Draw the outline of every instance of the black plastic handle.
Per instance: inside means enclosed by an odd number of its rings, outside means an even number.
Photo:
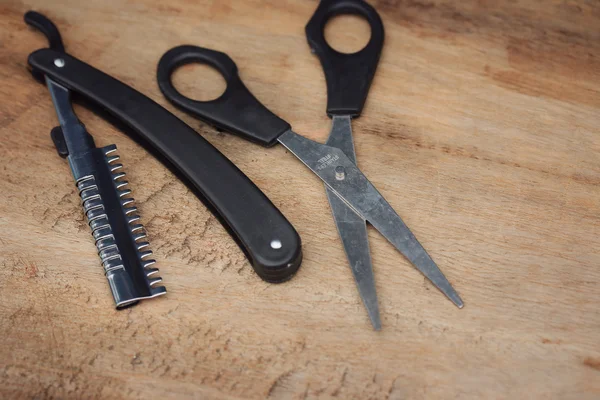
[[[350,115],[357,118],[361,113],[382,51],[384,39],[384,28],[380,17],[374,8],[362,0],[322,0],[305,28],[307,39],[311,50],[318,56],[324,70],[327,86],[327,112],[328,116],[339,115]],[[365,18],[371,27],[371,36],[367,45],[360,51],[350,54],[341,53],[332,48],[327,42],[324,35],[325,26],[330,18],[344,14],[350,14],[359,15]]]
[[[165,109],[144,95],[114,78],[67,54],[50,49],[42,49],[30,54],[28,61],[36,76],[42,74],[58,82],[106,111],[129,128],[126,132],[156,154],[188,184],[222,221],[245,252],[257,274],[266,281],[276,282],[288,280],[299,268],[302,257],[300,237],[290,223],[262,192],[232,163],[214,147],[187,125]]]
[[[48,40],[50,48],[61,52],[65,52],[65,50],[61,35],[59,31],[52,21],[46,17],[44,15],[34,11],[29,11],[24,14],[24,21],[29,25],[37,29],[45,35]]]
[[[157,76],[158,84],[164,96],[176,106],[221,130],[235,134],[266,147],[274,145],[278,137],[290,128],[289,124],[274,114],[255,98],[239,78],[237,66],[229,56],[224,53],[192,45],[182,45],[174,48],[166,52],[160,59],[157,70]],[[219,71],[225,79],[227,87],[223,94],[216,99],[208,101],[199,101],[191,99],[181,94],[172,83],[171,77],[176,68],[191,63],[198,63],[210,65]]]

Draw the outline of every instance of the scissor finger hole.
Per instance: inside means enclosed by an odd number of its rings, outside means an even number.
[[[195,62],[181,66],[175,69],[171,77],[172,84],[180,94],[190,99],[197,101],[209,101],[217,99],[223,95],[227,87],[227,83],[221,73],[213,67],[207,64],[199,63]]]
[[[325,39],[328,45],[338,52],[346,54],[350,54],[358,52],[367,46],[371,37],[371,28],[369,23],[363,16],[354,14],[341,14],[331,17],[327,22],[324,29]]]

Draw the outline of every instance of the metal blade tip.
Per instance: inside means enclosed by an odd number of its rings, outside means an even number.
[[[454,292],[446,296],[460,309],[464,308],[464,304],[462,300],[457,293],[453,291]]]
[[[380,331],[381,329],[381,321],[378,307],[377,302],[375,297],[375,305],[376,306],[372,307],[367,306],[366,301],[365,303],[366,309],[372,325],[375,331]]]
[[[371,320],[371,322],[375,331],[381,331],[381,322],[379,319],[376,321]]]

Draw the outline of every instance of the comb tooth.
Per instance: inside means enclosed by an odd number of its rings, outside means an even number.
[[[118,193],[120,197],[123,197],[128,195],[131,194],[131,190],[127,189],[123,190],[119,190]]]
[[[127,198],[125,199],[121,199],[121,205],[124,206],[125,206],[134,202],[134,199],[132,198]]]
[[[128,223],[130,223],[130,224],[139,220],[140,218],[140,216],[138,215],[132,215],[127,217]]]
[[[103,265],[107,263],[109,261],[117,259],[122,260],[121,255],[117,252],[114,253],[105,255],[102,259],[103,259]]]
[[[93,183],[95,181],[95,177],[92,175],[87,175],[77,180],[77,185],[81,185]]]
[[[147,237],[146,233],[143,231],[142,231],[134,235],[133,236],[134,240],[137,242],[139,240],[143,239]]]
[[[121,255],[119,253],[115,253],[111,255],[103,258],[102,259],[102,265],[106,272],[112,269],[123,268],[124,268],[122,261]]]
[[[110,164],[120,159],[120,156],[117,155],[113,156],[107,157],[107,162]]]
[[[155,268],[147,268],[145,269],[146,273],[146,276],[149,277],[159,272],[159,269]]]
[[[143,263],[144,268],[146,268],[149,270],[154,269],[152,268],[148,268],[149,267],[152,265],[154,265],[156,262],[156,260],[152,259],[148,260],[144,260]]]
[[[128,215],[132,213],[137,211],[137,207],[127,207],[125,208],[124,209],[125,215]]]
[[[99,191],[97,185],[92,185],[94,186],[84,188],[79,190],[79,194],[82,200],[82,203],[85,199],[89,198],[94,197],[97,195],[99,196]]]
[[[141,243],[137,243],[137,247],[138,251],[139,251],[149,246],[149,243],[147,242],[139,242]]]
[[[119,181],[118,183],[117,181],[116,188],[119,189],[127,185],[128,185],[129,182],[127,181]],[[132,192],[130,191],[129,191],[128,194]]]
[[[80,193],[82,203],[88,200],[99,198],[100,198],[99,192],[97,190],[89,189],[81,192]]]
[[[97,205],[92,208],[85,209],[84,212],[88,219],[88,221],[93,220],[106,214],[105,209],[103,204],[99,204],[101,205]]]
[[[153,287],[150,287],[151,292],[153,296],[154,297],[166,294],[166,288],[163,286],[157,286]]]
[[[118,164],[111,165],[110,168],[111,172],[113,172],[119,169],[123,168],[123,165],[118,163]]]
[[[94,231],[101,228],[105,226],[109,226],[107,218],[98,218],[90,221],[88,216],[89,224],[90,228]]]
[[[99,195],[98,197],[94,197],[87,200],[83,202],[84,213],[85,212],[99,208],[104,208],[102,200]]]
[[[143,259],[152,255],[153,253],[152,251],[148,250],[146,251],[141,251],[139,254],[140,259]]]
[[[93,175],[89,175],[82,178],[77,181],[77,186],[80,192],[91,188],[97,188],[96,184],[95,183],[95,179]]]
[[[105,275],[112,271],[118,270],[120,269],[124,269],[124,266],[122,262],[119,262],[122,260],[112,260],[111,262],[106,265],[105,266]]]
[[[101,227],[96,229],[92,232],[93,236],[96,241],[96,242],[106,239],[104,238],[112,237],[114,240],[114,236],[110,227],[110,225],[105,225]]]
[[[95,223],[93,227],[92,228],[92,233],[97,240],[97,236],[101,236],[105,234],[106,232],[110,233],[111,232],[111,228],[110,224],[106,223],[105,224]]]
[[[119,268],[124,268],[124,267],[120,254],[116,254],[109,257],[102,259],[102,265],[105,270],[105,272],[111,269]]]
[[[113,180],[117,180],[121,178],[126,176],[127,175],[123,172],[118,172],[120,173],[114,173],[113,176]]]
[[[139,224],[133,224],[129,226],[132,233],[134,232],[143,230],[143,225]]]
[[[86,201],[93,200],[100,200],[101,202],[101,198],[100,195],[91,191],[86,191],[89,193],[81,196],[82,205],[84,205]]]
[[[102,218],[106,218],[107,220],[107,216],[103,207],[91,210],[85,213],[88,219],[88,224],[91,224],[91,222],[97,219]]]
[[[98,250],[98,252],[105,250],[113,246],[116,247],[114,235],[110,234],[101,238],[96,241],[96,246]]]
[[[79,192],[80,196],[84,194],[85,192],[90,191],[94,191],[92,192],[98,193],[98,188],[94,181],[90,181],[92,182],[84,182],[80,183],[77,185]]]
[[[101,259],[106,260],[110,259],[114,256],[118,256],[119,258],[121,257],[117,245],[113,243],[113,244],[109,245],[104,248],[100,249],[98,253],[101,258]]]
[[[112,153],[117,150],[117,148],[115,144],[111,144],[111,145],[106,146],[101,150],[103,150],[105,155],[111,154]]]
[[[107,275],[111,272],[122,269],[124,270],[125,269],[122,263],[118,262],[113,263],[115,264],[111,264],[105,267],[105,275]]]
[[[149,284],[151,287],[157,284],[158,283],[162,282],[162,278],[160,277],[156,277],[154,278],[148,279]]]

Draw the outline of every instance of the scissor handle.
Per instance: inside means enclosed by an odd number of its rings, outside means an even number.
[[[380,56],[384,40],[384,28],[380,17],[374,8],[362,0],[322,0],[305,28],[307,39],[311,50],[318,56],[324,70],[327,86],[327,113],[330,117],[334,115],[350,115],[357,118],[362,111]],[[324,35],[325,26],[330,18],[344,14],[350,14],[359,15],[365,18],[371,27],[371,36],[367,45],[360,51],[350,54],[341,53],[332,48],[327,42]]]
[[[174,48],[166,52],[159,61],[157,72],[158,85],[166,98],[176,106],[221,130],[235,134],[266,147],[274,145],[278,137],[290,128],[289,124],[274,114],[258,101],[246,87],[239,77],[237,66],[227,54],[220,52],[192,45],[182,45]],[[213,67],[222,74],[226,82],[227,87],[223,94],[216,99],[208,101],[199,101],[191,99],[183,95],[174,87],[171,77],[176,68],[191,63],[206,64]]]

